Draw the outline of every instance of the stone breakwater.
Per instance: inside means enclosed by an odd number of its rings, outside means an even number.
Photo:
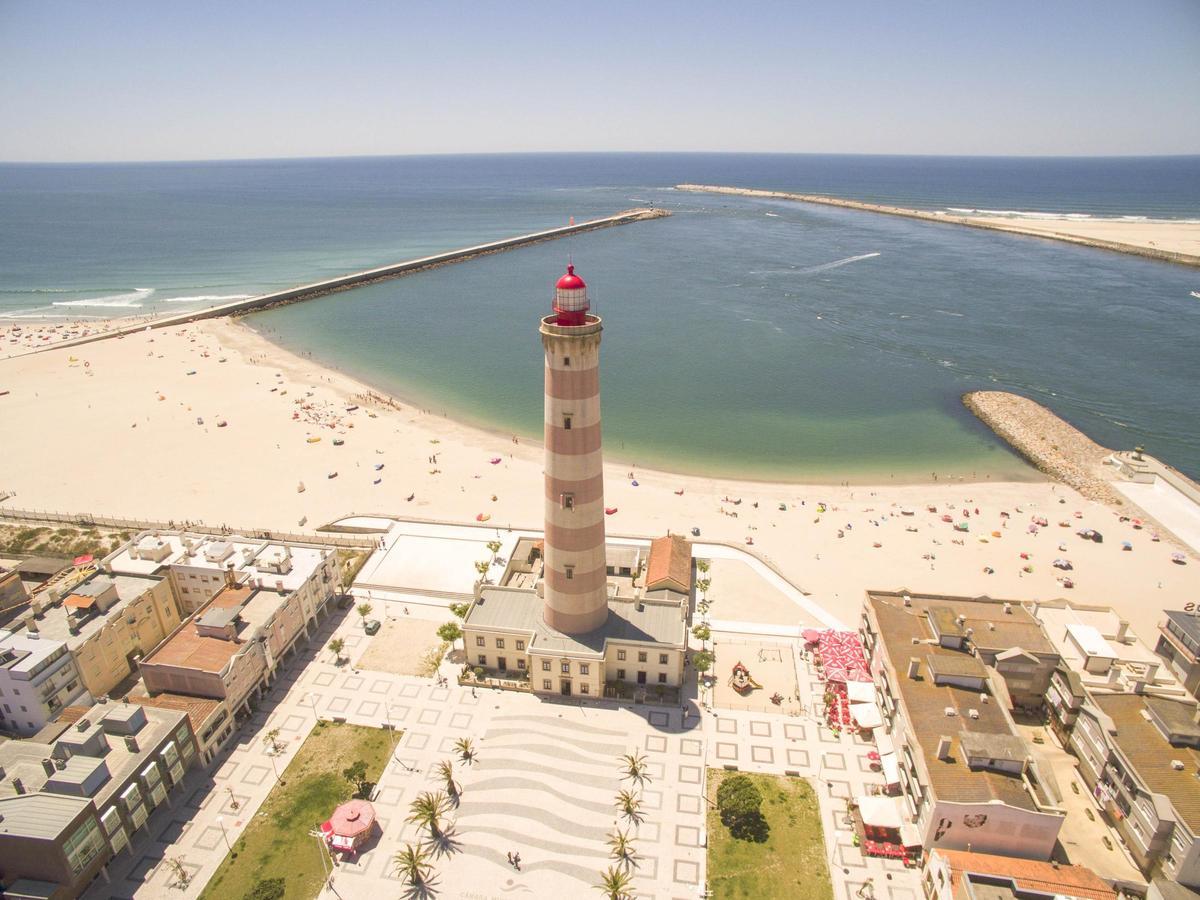
[[[877,204],[833,197],[734,187],[690,184],[675,185],[676,190],[784,200],[830,206],[933,222],[1042,238],[1100,249],[1136,255],[1177,264],[1200,267],[1200,256],[1188,253],[1076,234],[1061,230],[1048,230],[1008,220],[995,220]]]
[[[1035,401],[1012,393],[996,391],[978,391],[964,394],[961,400],[970,411],[1041,471],[1070,486],[1087,498],[1119,506],[1125,505],[1124,499],[1113,487],[1104,462],[1113,451],[1096,443],[1080,431]]]

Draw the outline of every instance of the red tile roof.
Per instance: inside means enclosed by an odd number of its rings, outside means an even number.
[[[222,705],[220,700],[167,693],[160,693],[154,696],[142,695],[129,695],[129,702],[144,706],[186,712],[194,733],[201,734],[203,723]]]
[[[977,874],[1012,878],[1018,887],[1054,895],[1066,895],[1094,900],[1116,900],[1116,892],[1102,879],[1086,867],[1074,865],[1057,865],[1047,862],[971,852],[937,849],[933,850],[947,859],[951,868],[951,883],[954,896],[963,896],[961,881],[963,875]]]
[[[647,590],[669,589],[683,593],[689,593],[691,589],[691,554],[690,543],[680,535],[668,535],[652,541],[650,551],[645,582]]]

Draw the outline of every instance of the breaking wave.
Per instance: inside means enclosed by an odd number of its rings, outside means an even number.
[[[66,301],[53,301],[53,306],[68,307],[136,308],[143,306],[140,300],[144,300],[154,293],[154,288],[138,288],[131,292],[102,297],[85,298]]]

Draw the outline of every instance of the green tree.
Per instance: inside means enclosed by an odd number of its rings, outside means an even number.
[[[450,603],[448,609],[453,615],[461,619],[465,617],[470,608],[470,603]]]
[[[703,674],[711,668],[714,661],[713,654],[709,651],[703,650],[694,654],[692,658],[692,663],[697,672]]]
[[[624,778],[627,778],[640,785],[651,780],[647,774],[648,762],[646,756],[633,753],[621,756],[621,770]]]
[[[435,841],[441,839],[444,835],[442,828],[444,817],[449,810],[450,802],[445,792],[423,792],[416,797],[410,805],[410,814],[406,821],[428,829],[431,836]]]
[[[356,611],[360,616],[363,625],[365,626],[366,617],[372,612],[373,608],[371,604],[366,602],[363,602],[356,607]]]
[[[632,877],[626,870],[610,867],[601,875],[602,881],[595,887],[605,894],[608,900],[629,900],[633,897],[630,891],[632,884]]]
[[[692,635],[702,642],[702,645],[706,644],[711,637],[711,629],[707,623],[701,623],[692,628]]]
[[[717,791],[717,805],[721,820],[729,829],[734,838],[762,842],[766,840],[768,825],[761,812],[762,796],[758,788],[748,776],[736,775],[723,780]]]
[[[461,628],[458,622],[451,621],[444,624],[437,629],[437,635],[444,641],[452,643],[462,637],[463,633]]]
[[[623,832],[616,828],[606,839],[610,849],[610,855],[615,859],[628,865],[634,858],[634,851],[633,840],[627,831]]]
[[[631,791],[622,789],[617,794],[615,798],[615,803],[621,815],[631,822],[636,823],[640,820],[640,808],[641,802],[639,796]]]
[[[246,896],[244,900],[282,900],[286,891],[286,880],[281,878],[255,880],[250,891]]]
[[[486,575],[491,565],[490,561],[478,561],[474,564],[477,572],[481,577]]]
[[[454,779],[454,773],[453,762],[450,760],[443,760],[436,765],[434,770],[436,775],[443,780],[447,794],[452,797],[458,797],[460,794],[460,787]]]
[[[706,559],[697,559],[696,564],[696,570],[705,576],[710,570],[710,562]]]
[[[497,540],[491,540],[486,545],[487,549],[495,556],[501,548],[501,543]]]
[[[274,753],[278,753],[285,745],[281,744],[279,739],[280,733],[280,728],[276,727],[268,731],[264,737],[264,744]]]
[[[335,638],[329,642],[328,647],[335,655],[335,664],[341,660],[341,655],[345,645],[345,641],[341,638]]]
[[[356,796],[364,797],[368,794],[372,784],[367,779],[367,763],[359,759],[343,770],[342,776],[354,786]]]
[[[475,761],[476,755],[476,750],[472,738],[464,737],[456,740],[454,747],[458,753],[462,762],[471,765]]]
[[[711,579],[706,577],[697,580],[696,585],[702,596],[706,598],[707,592],[711,585]]]
[[[410,885],[417,888],[421,888],[426,886],[433,872],[433,867],[429,860],[429,851],[422,847],[406,844],[404,848],[393,855],[392,860],[394,871]]]

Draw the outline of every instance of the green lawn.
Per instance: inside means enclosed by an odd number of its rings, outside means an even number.
[[[752,898],[758,900],[785,898],[792,900],[831,900],[833,895],[824,847],[818,802],[812,787],[804,779],[731,772],[710,769],[708,773],[708,850],[707,854],[708,886],[714,898]],[[716,808],[716,791],[723,779],[734,774],[747,774],[763,795],[762,813],[771,828],[764,844],[734,839],[722,823]]]
[[[322,864],[316,839],[308,835],[319,822],[325,821],[337,805],[353,796],[353,788],[340,774],[356,760],[366,761],[368,779],[377,782],[389,758],[393,739],[387,730],[323,722],[314,729],[282,775],[287,785],[276,785],[234,846],[235,856],[227,856],[202,893],[201,900],[241,900],[248,896],[255,880],[284,877],[287,900],[309,900],[317,895],[323,879]]]

